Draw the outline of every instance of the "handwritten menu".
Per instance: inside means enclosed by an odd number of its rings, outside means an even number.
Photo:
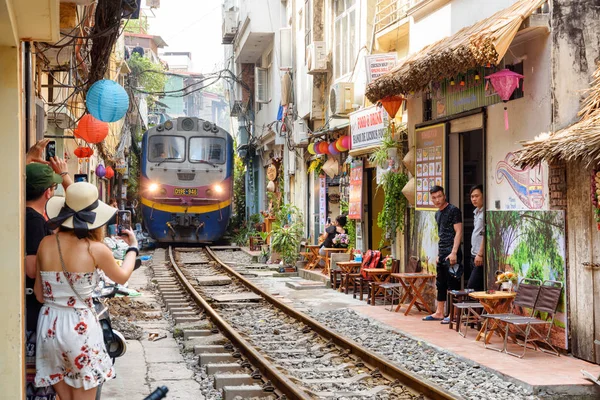
[[[445,187],[445,124],[439,124],[416,130],[416,210],[436,210],[436,208],[431,200],[429,191],[434,185]]]

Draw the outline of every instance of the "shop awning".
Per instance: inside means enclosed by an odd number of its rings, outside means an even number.
[[[578,115],[581,119],[572,125],[553,133],[543,133],[531,141],[523,142],[524,149],[519,152],[518,164],[524,166],[532,166],[544,161],[551,163],[558,162],[581,160],[588,166],[600,164],[600,65],[593,75],[593,82],[587,92],[587,96]]]
[[[366,95],[369,100],[374,103],[385,97],[404,94],[423,89],[431,82],[465,72],[470,69],[488,64],[497,64],[504,56],[524,20],[543,4],[546,0],[520,0],[507,9],[502,10],[487,18],[461,30],[455,34],[430,45],[410,56],[399,65],[367,86]]]

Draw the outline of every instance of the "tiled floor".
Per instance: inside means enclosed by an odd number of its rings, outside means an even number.
[[[448,325],[443,325],[436,321],[422,321],[423,313],[412,312],[406,317],[402,312],[398,313],[388,311],[382,306],[374,306],[362,305],[349,307],[364,315],[377,320],[413,337],[421,339],[464,358],[472,360],[484,366],[498,371],[503,375],[514,378],[534,387],[571,386],[587,386],[591,388],[594,384],[584,378],[579,370],[584,369],[597,377],[600,372],[600,366],[583,361],[570,356],[562,356],[558,357],[538,351],[528,351],[523,359],[489,350],[484,348],[483,342],[475,342],[476,330],[469,330],[468,337],[464,338],[454,330],[450,330]],[[501,345],[500,336],[494,336],[491,343]],[[514,351],[522,349],[515,345]]]

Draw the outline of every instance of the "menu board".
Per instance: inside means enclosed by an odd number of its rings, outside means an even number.
[[[415,130],[416,132],[416,210],[435,210],[437,209],[433,204],[429,191],[434,185],[445,187],[445,124],[439,124]]]
[[[349,219],[360,220],[362,212],[362,188],[363,168],[363,164],[362,160],[352,162],[350,177],[349,198],[349,212],[348,217]]]

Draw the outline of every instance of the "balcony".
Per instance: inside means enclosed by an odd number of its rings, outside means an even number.
[[[387,27],[392,25],[407,16],[407,10],[415,3],[419,2],[421,0],[378,0],[376,7],[376,14],[375,31],[379,32]]]

